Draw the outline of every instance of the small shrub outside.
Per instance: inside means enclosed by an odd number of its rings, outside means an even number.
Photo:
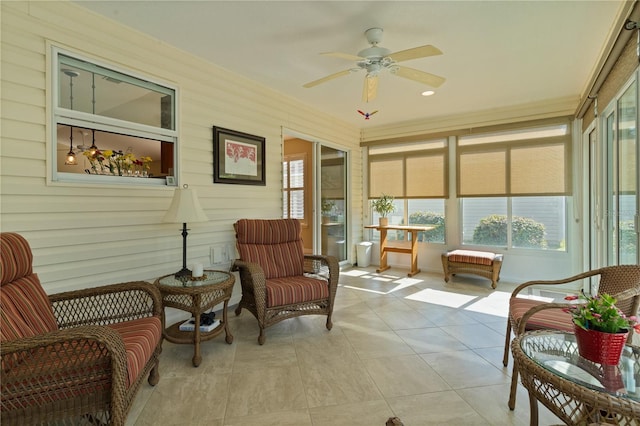
[[[514,217],[512,223],[512,246],[522,248],[544,248],[546,245],[544,224],[537,222],[530,218]],[[503,246],[507,246],[507,217],[504,215],[491,215],[480,220],[479,225],[475,228],[473,236],[473,243],[480,245]]]
[[[434,230],[423,232],[418,232],[418,241],[420,242],[445,243],[445,220],[444,215],[432,212],[423,212],[419,211],[411,214],[409,217],[409,225],[432,225],[436,226]]]

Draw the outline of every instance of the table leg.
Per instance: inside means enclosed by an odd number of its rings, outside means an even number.
[[[192,361],[194,367],[198,367],[200,364],[202,359],[200,351],[200,320],[201,312],[200,308],[201,304],[201,299],[200,294],[196,294],[193,298],[194,314],[195,325],[194,332],[194,355]]]
[[[390,268],[387,263],[387,254],[386,250],[387,240],[387,229],[383,227],[380,230],[380,263],[379,268],[375,271],[379,273]]]
[[[410,277],[420,272],[417,261],[417,236],[418,230],[410,230],[411,238],[411,266],[410,271],[407,275]]]
[[[228,324],[227,317],[228,299],[224,301],[223,308],[223,320],[225,332],[225,339],[226,343],[230,344],[232,343],[234,338],[230,331],[229,330]]]

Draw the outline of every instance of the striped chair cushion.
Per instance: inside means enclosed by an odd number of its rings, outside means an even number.
[[[3,286],[0,295],[0,306],[3,311],[11,312],[22,319],[33,333],[41,334],[59,329],[53,312],[52,307],[47,296],[44,291],[36,274],[33,273],[25,277],[19,278]],[[27,337],[27,335],[21,335],[17,337]]]
[[[448,253],[448,257],[449,261],[463,263],[467,263],[483,265],[491,265],[495,257],[495,253],[466,250],[454,250]]]
[[[262,220],[242,219],[235,224],[238,251],[242,260],[249,262],[256,263],[261,266],[267,279],[295,276],[304,274],[304,258],[303,243],[300,237],[300,224],[298,220],[294,219]]]
[[[267,307],[273,307],[329,298],[329,290],[327,281],[319,279],[303,276],[269,279],[266,282]]]
[[[135,381],[151,357],[162,336],[162,330],[160,318],[156,317],[146,317],[121,323],[112,324],[108,326],[120,334],[123,340],[127,356],[128,387]]]
[[[541,329],[552,329],[573,332],[572,315],[560,309],[546,309],[535,314],[527,321],[526,330]],[[510,312],[513,318],[519,321],[530,308],[546,303],[542,301],[522,298],[510,298]]]
[[[1,280],[0,282],[2,286],[19,278],[32,274],[32,262],[33,258],[31,250],[27,241],[20,235],[16,233],[0,233],[0,270]]]

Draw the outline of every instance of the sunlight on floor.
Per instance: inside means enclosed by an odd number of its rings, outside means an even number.
[[[408,299],[427,303],[456,308],[459,308],[469,303],[478,297],[474,296],[466,295],[431,289],[425,289],[406,297]]]

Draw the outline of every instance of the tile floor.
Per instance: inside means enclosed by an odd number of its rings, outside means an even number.
[[[529,403],[526,391],[519,385],[516,410],[510,411],[507,406],[512,363],[503,368],[502,359],[508,298],[515,285],[501,282],[496,290],[491,289],[489,281],[478,277],[459,275],[446,285],[441,274],[422,273],[408,279],[405,269],[393,268],[380,275],[372,268],[342,270],[333,318],[334,327],[330,332],[325,329],[325,317],[311,316],[287,320],[267,329],[265,346],[257,345],[257,322],[247,310],[238,317],[230,311],[230,326],[235,339],[232,345],[225,344],[223,335],[202,345],[203,361],[197,369],[192,366],[193,346],[164,342],[160,365],[160,383],[154,387],[143,384],[127,421],[127,425],[290,426],[383,426],[388,417],[397,416],[408,426],[437,425],[529,425]],[[540,406],[540,425],[558,424],[562,421]]]

